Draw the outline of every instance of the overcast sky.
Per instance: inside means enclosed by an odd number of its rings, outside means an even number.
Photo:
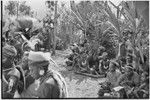
[[[31,6],[31,9],[35,12],[37,12],[37,17],[41,19],[42,18],[45,16],[46,12],[46,8],[45,1],[48,1],[46,0],[12,0],[15,1],[26,1],[26,4]],[[69,7],[69,0],[58,0],[60,4],[60,2],[65,2],[66,2],[66,3]],[[118,5],[120,1],[121,0],[111,0],[114,4]],[[9,0],[3,0],[3,5],[6,5],[8,1],[11,1]],[[76,4],[77,3],[81,1],[83,0],[75,0]]]

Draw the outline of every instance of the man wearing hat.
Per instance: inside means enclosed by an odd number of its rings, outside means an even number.
[[[33,51],[29,52],[28,61],[29,68],[31,75],[35,80],[35,86],[30,86],[28,90],[25,92],[28,94],[32,93],[32,97],[29,98],[65,98],[67,97],[67,93],[66,84],[64,80],[61,75],[57,72],[51,69],[49,69],[51,63],[53,63],[55,62],[51,59],[49,54],[41,52],[31,52]],[[27,98],[24,91],[24,93],[20,94],[20,97],[23,98]],[[32,91],[34,91],[34,95],[33,93]],[[28,93],[29,92],[31,93]]]
[[[3,71],[8,70],[10,68],[15,67],[13,66],[14,64],[14,58],[17,54],[17,49],[16,51],[15,47],[9,45],[5,45],[2,49],[2,67]]]
[[[134,87],[138,87],[140,82],[140,78],[138,74],[136,74],[138,73],[133,70],[133,66],[131,65],[126,65],[125,68],[125,73],[123,75],[122,74],[118,80],[117,84],[123,86],[125,86],[125,89],[127,89],[127,91]]]
[[[127,65],[131,65],[129,64],[133,65],[134,61],[135,57],[136,58],[134,54],[128,54],[126,57],[126,61]]]
[[[108,71],[107,75],[106,79],[107,77],[107,82],[111,83],[111,87],[113,87],[117,86],[117,82],[120,76],[121,76],[121,73],[118,69],[117,71],[118,63],[114,61],[111,61],[109,67],[109,73]]]
[[[114,61],[111,61],[109,65],[109,72],[107,74],[105,83],[107,84],[108,90],[110,90],[115,87],[117,86],[117,82],[120,76],[121,76],[121,72],[118,70],[117,69],[118,64]],[[106,90],[102,88],[102,89],[99,90],[99,96],[103,96],[105,92],[109,92],[111,91],[106,91]]]
[[[129,65],[133,66],[133,68],[138,74],[139,72],[139,66],[136,64],[135,59],[136,58],[134,54],[128,54],[126,58],[126,65],[127,65],[131,66]]]

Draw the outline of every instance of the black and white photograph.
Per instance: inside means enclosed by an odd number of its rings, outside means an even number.
[[[0,99],[69,99],[136,99],[149,99],[149,44],[149,0],[145,1],[111,0],[1,0],[1,22],[1,80],[0,92],[1,94]]]

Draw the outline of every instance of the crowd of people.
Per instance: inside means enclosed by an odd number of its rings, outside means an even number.
[[[71,70],[73,70],[87,73],[95,75],[100,75],[105,73],[108,69],[109,62],[110,62],[107,56],[107,52],[105,52],[105,48],[101,46],[101,47],[98,48],[98,50],[89,50],[89,45],[86,41],[86,39],[84,42],[79,45],[75,44],[74,44],[70,47],[72,51],[72,52],[68,57],[67,55],[68,60],[66,62],[67,65],[70,66],[71,66]],[[101,65],[101,69],[100,67]]]
[[[149,96],[149,72],[148,59],[145,55],[143,58],[144,58],[144,62],[142,62],[140,56],[139,58],[133,53],[133,49],[131,49],[130,45],[125,42],[124,41],[121,45],[121,49],[124,48],[127,50],[121,50],[119,56],[118,56],[114,59],[109,59],[107,56],[107,52],[106,52],[104,47],[100,46],[95,52],[94,50],[88,51],[87,47],[88,43],[84,42],[85,47],[80,44],[73,44],[72,48],[71,46],[72,53],[67,57],[68,59],[68,61],[66,61],[67,66],[71,66],[71,70],[78,71],[79,71],[82,73],[86,73],[96,75],[100,75],[105,74],[106,78],[106,80],[104,83],[100,83],[100,88],[98,93],[99,97],[99,98],[103,98],[106,96],[107,98],[107,93],[109,93],[110,98],[113,91],[114,94],[113,89],[116,87],[123,87],[116,91],[121,91],[122,95],[121,95],[117,98],[148,98]],[[126,53],[121,53],[121,52],[125,52]],[[124,90],[124,91],[121,90],[125,89]]]
[[[29,42],[27,45],[24,43],[28,42],[23,33],[14,32],[14,35],[10,34],[8,35],[9,37],[4,36],[2,40],[2,98],[8,99],[9,98],[67,98],[68,94],[67,91],[67,87],[64,79],[60,73],[51,69],[51,66],[57,66],[57,65],[52,59],[49,53],[47,52],[40,51],[40,49],[36,49],[36,44],[32,45],[34,44],[29,45]],[[35,46],[33,50],[31,46],[31,45]]]
[[[2,98],[67,98],[67,87],[64,78],[57,72],[49,68],[50,64],[54,62],[47,54],[39,49],[33,48],[25,45],[27,39],[23,39],[23,34],[19,33],[17,34],[21,34],[20,37],[14,37],[10,35],[6,38],[2,38],[2,87],[3,85],[2,94]],[[124,41],[121,48],[126,48],[126,50],[120,50],[120,55],[115,58],[117,59],[109,59],[106,50],[103,46],[99,46],[96,50],[92,49],[89,49],[89,44],[86,39],[83,43],[79,44],[73,44],[70,48],[73,52],[67,57],[68,61],[66,62],[67,66],[71,66],[71,70],[73,70],[77,72],[86,73],[94,75],[106,75],[106,81],[100,84],[100,88],[98,92],[98,97],[101,98],[107,97],[109,93],[109,97],[128,98],[149,98],[149,66],[147,65],[148,59],[145,55],[143,58],[143,61],[141,61],[141,58],[134,55],[133,50]],[[115,91],[121,94],[119,96],[114,95]],[[39,35],[38,36],[39,39]]]

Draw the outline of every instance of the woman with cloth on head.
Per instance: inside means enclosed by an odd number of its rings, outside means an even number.
[[[9,78],[9,77],[8,73],[14,68],[15,68],[14,62],[14,58],[17,54],[17,49],[16,51],[15,47],[11,46],[7,44],[8,45],[5,45],[2,49],[2,85],[3,89],[2,87],[3,94],[2,92],[2,98],[11,98],[12,96],[10,94],[6,93],[8,89],[8,82],[7,82]]]
[[[51,69],[49,69],[50,65],[53,62],[49,61],[51,60],[53,61],[47,53],[39,52],[31,52],[33,51],[29,52],[28,60],[29,68],[31,75],[35,80],[35,83],[26,90],[28,91],[24,91],[22,94],[21,93],[19,98],[29,98],[30,94],[32,97],[31,96],[30,98],[67,98],[67,93],[66,84],[64,80],[61,75],[57,72]],[[33,92],[34,90],[34,94]]]
[[[109,70],[106,77],[106,81],[102,84],[102,89],[101,87],[98,93],[99,96],[102,97],[104,96],[104,93],[110,93],[111,92],[111,88],[112,89],[117,86],[118,86],[117,82],[120,76],[121,76],[121,73],[118,69],[117,71],[117,66],[118,66],[117,62],[113,61],[111,61],[109,65]],[[103,86],[103,84],[105,85],[107,86]]]

